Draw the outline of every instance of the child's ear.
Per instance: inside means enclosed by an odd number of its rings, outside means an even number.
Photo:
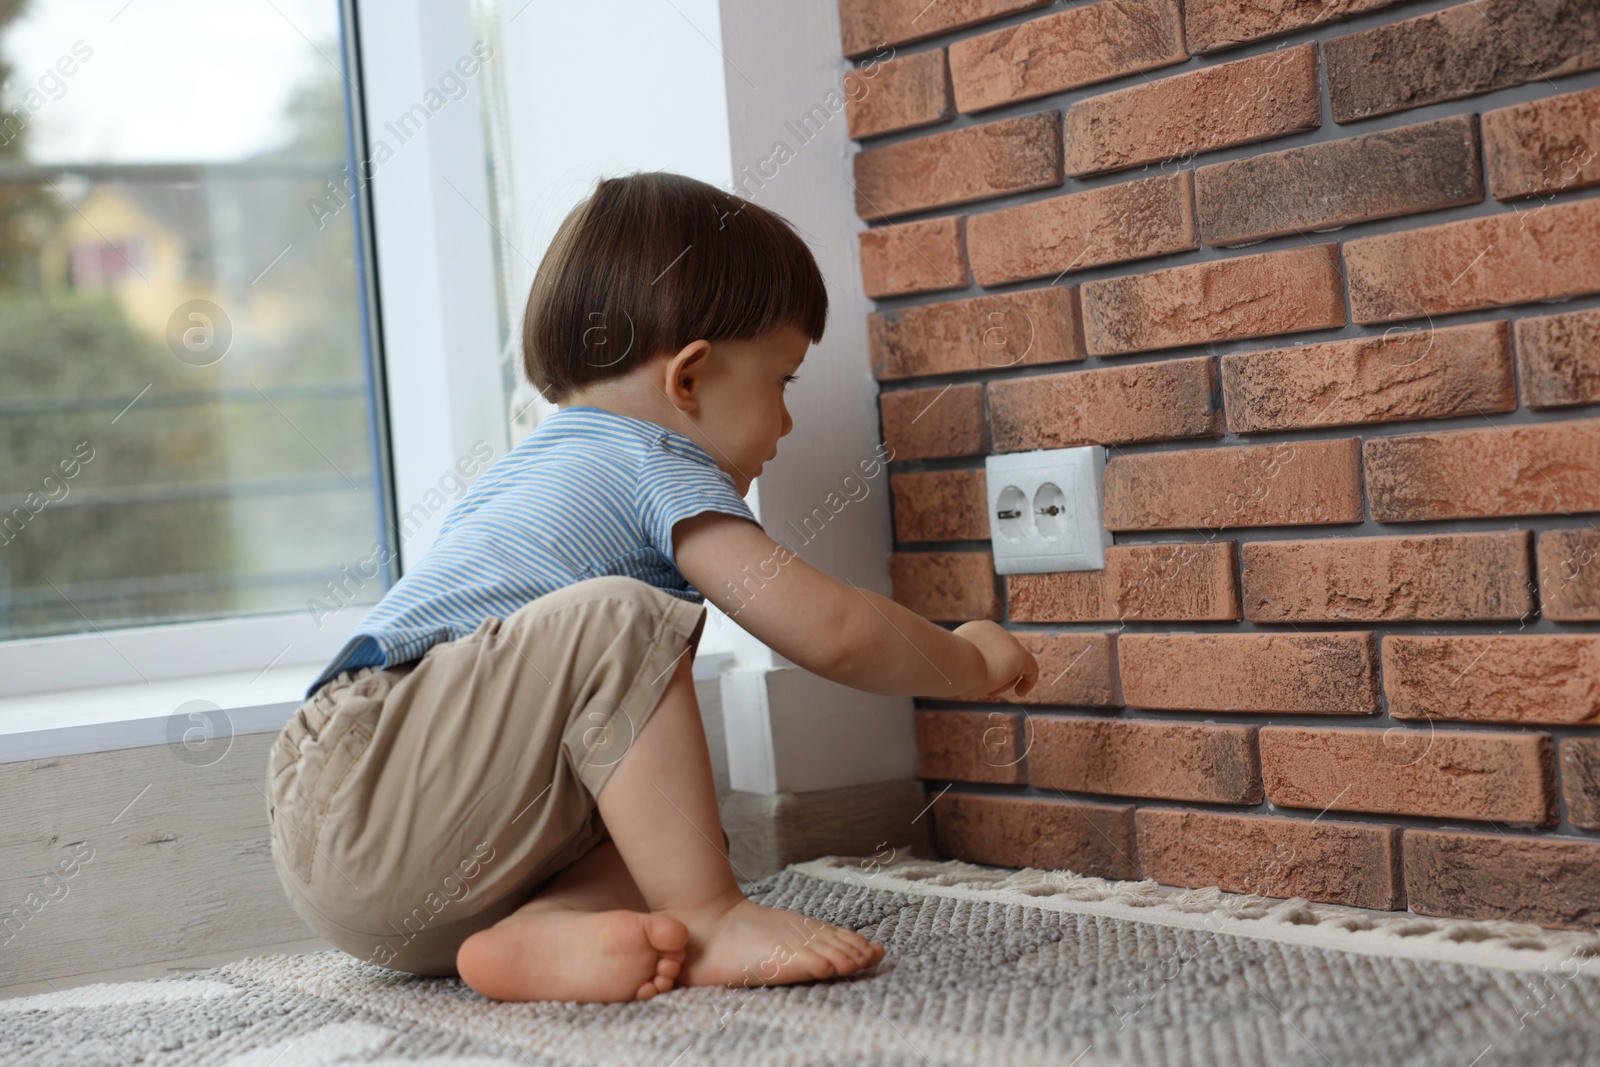
[[[710,343],[703,339],[692,342],[667,360],[663,376],[664,392],[672,406],[686,412],[694,412],[698,406],[699,387],[709,364]]]

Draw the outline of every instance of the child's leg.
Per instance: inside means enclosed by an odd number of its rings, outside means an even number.
[[[688,945],[683,984],[780,984],[849,973],[878,962],[883,949],[854,934],[796,913],[757,906],[740,893],[724,851],[707,746],[694,694],[690,658],[683,657],[653,714],[599,792],[598,807],[615,845],[602,845],[568,868],[537,897],[500,922],[469,937],[458,952],[457,967],[468,986],[496,999],[614,1000],[642,999],[671,988]]]
[[[784,984],[851,973],[878,963],[884,950],[859,935],[790,911],[765,907],[748,900],[738,887],[724,848],[709,754],[694,692],[690,660],[686,656],[678,665],[671,685],[630,749],[611,774],[598,796],[599,810],[617,849],[652,912],[671,916],[689,927],[689,949],[682,976],[682,984]]]

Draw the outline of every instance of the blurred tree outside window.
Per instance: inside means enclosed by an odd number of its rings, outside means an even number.
[[[389,568],[351,583],[358,561],[370,559],[388,520],[361,313],[355,216],[343,187],[349,153],[338,0],[279,0],[273,4],[221,5],[177,0],[0,0],[0,639],[157,623],[310,610],[312,604],[374,604],[392,577]]]

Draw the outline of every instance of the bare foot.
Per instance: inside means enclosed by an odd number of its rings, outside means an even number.
[[[669,916],[621,910],[587,912],[551,907],[542,909],[521,910],[466,939],[458,950],[457,969],[468,986],[488,998],[505,1001],[547,1000],[585,1002],[618,1002],[647,999],[671,989],[682,965],[689,936],[685,925]]]
[[[690,932],[690,953],[679,982],[685,986],[738,984],[752,986],[790,984],[850,974],[872,966],[882,959],[885,948],[855,933],[792,911],[761,906],[739,894],[735,901],[723,900],[697,912],[678,913]]]

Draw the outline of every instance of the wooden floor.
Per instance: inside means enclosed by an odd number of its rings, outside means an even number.
[[[0,987],[0,999],[5,999],[59,991],[90,984],[144,980],[211,968],[246,957],[284,953],[313,952],[333,947],[321,938],[310,937],[300,940],[248,949],[194,956],[138,966],[86,973]]]

